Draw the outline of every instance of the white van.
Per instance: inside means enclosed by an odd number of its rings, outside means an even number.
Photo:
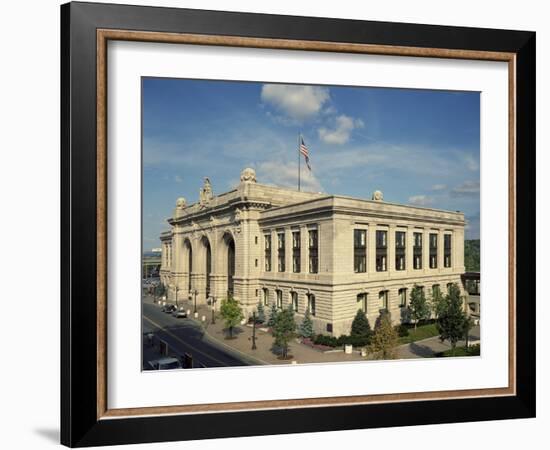
[[[182,368],[181,362],[177,358],[171,357],[166,357],[157,360],[153,360],[148,362],[150,367],[155,370],[163,370],[178,369]]]

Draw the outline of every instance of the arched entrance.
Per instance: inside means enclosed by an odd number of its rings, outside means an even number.
[[[190,242],[187,238],[184,243],[184,249],[186,256],[187,254],[187,288],[188,292],[192,292],[192,282],[193,260],[193,254],[191,244]]]
[[[208,238],[205,237],[201,240],[205,248],[205,282],[206,280],[205,290],[206,298],[208,298],[211,292],[211,282],[212,260],[211,247]]]
[[[234,291],[234,286],[235,264],[235,241],[231,238],[228,243],[227,269],[227,276],[228,284],[227,289],[229,294],[233,297]]]

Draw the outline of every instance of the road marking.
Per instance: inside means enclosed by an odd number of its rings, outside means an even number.
[[[143,317],[152,324],[158,328],[163,332],[169,335],[176,340],[183,344],[184,346],[189,347],[198,353],[203,355],[209,359],[213,360],[217,362],[223,366],[221,367],[227,367],[227,363],[221,361],[214,357],[203,352],[195,347],[184,341],[176,335],[169,331],[165,329],[161,326],[152,320],[144,314]]]

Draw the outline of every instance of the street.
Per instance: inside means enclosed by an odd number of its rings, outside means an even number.
[[[143,309],[143,336],[152,331],[155,336],[155,345],[151,347],[144,336],[143,343],[143,370],[151,369],[146,362],[162,357],[158,351],[158,339],[161,339],[168,344],[170,355],[182,356],[187,353],[193,357],[193,367],[220,367],[249,365],[246,361],[231,354],[203,338],[203,331],[201,325],[190,319],[175,318],[171,314],[163,313],[158,305],[144,301],[142,305]]]

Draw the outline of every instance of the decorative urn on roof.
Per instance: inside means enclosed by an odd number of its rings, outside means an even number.
[[[185,208],[186,206],[186,199],[183,197],[179,197],[176,202],[176,209],[181,210]]]
[[[240,181],[243,182],[248,182],[255,183],[256,181],[256,174],[254,169],[250,168],[245,168],[241,173],[240,177]]]

